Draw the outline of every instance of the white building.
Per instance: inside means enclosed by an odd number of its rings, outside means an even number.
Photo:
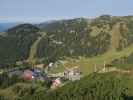
[[[73,67],[75,68],[67,68],[64,73],[64,77],[69,80],[73,81],[78,80],[80,80],[81,76],[81,73],[79,68],[77,67]]]

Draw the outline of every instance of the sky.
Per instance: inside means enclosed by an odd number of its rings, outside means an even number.
[[[54,20],[65,19],[74,18],[85,17],[90,18],[102,15],[103,14],[107,14],[115,16],[122,16],[133,15],[133,0],[0,0],[0,22],[41,22],[50,20]]]

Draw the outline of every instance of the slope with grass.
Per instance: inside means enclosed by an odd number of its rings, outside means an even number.
[[[41,40],[46,34],[47,33],[41,32],[38,33],[42,36],[39,36],[35,42],[34,42],[30,48],[29,56],[27,60],[29,60],[27,61],[33,64],[37,63],[36,62],[36,56],[37,48],[38,44]]]
[[[63,71],[63,69],[64,68],[65,69],[66,67],[70,67],[79,66],[81,70],[83,73],[83,74],[87,75],[93,72],[94,72],[95,68],[94,70],[95,66],[99,69],[100,67],[100,69],[103,68],[104,64],[104,63],[109,64],[111,64],[112,61],[116,59],[120,59],[122,57],[126,57],[130,56],[133,52],[133,45],[130,45],[130,46],[126,48],[121,51],[117,52],[119,51],[111,50],[105,53],[104,54],[89,58],[85,57],[79,57],[79,59],[67,58],[65,58],[67,59],[63,61],[66,63],[62,64],[61,63],[59,67],[55,68],[52,72],[55,72],[53,71],[58,72]],[[61,70],[61,66],[60,68],[61,65],[63,67]]]
[[[128,49],[133,43],[133,17],[131,16],[118,17],[114,16],[104,15],[93,19],[78,18],[76,19],[65,20],[55,21],[50,23],[44,24],[46,25],[41,24],[36,27],[35,25],[27,24],[22,24],[10,29],[6,32],[6,36],[0,35],[0,64],[4,64],[8,63],[9,64],[14,63],[17,61],[23,60],[27,60],[27,59],[31,62],[37,62],[44,63],[55,62],[59,60],[65,60],[65,58],[76,59],[82,58],[76,63],[80,66],[88,66],[88,62],[90,66],[94,66],[96,63],[98,67],[102,65],[98,62],[103,63],[106,59],[106,62],[111,61],[116,58],[116,60],[119,55],[122,55],[121,52],[129,52]],[[40,29],[42,33],[48,33],[43,36],[43,34],[39,34]],[[85,68],[86,74],[89,69],[88,68],[87,72]],[[83,62],[83,65],[79,64]],[[68,67],[71,66],[69,63]],[[127,49],[127,51],[124,50]]]

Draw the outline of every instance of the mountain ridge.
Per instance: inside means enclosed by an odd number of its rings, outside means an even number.
[[[44,23],[45,25],[41,24],[37,25],[31,24],[21,24],[13,28],[7,30],[6,34],[8,35],[5,37],[1,36],[1,43],[7,43],[7,47],[9,45],[6,40],[10,40],[13,44],[16,44],[14,48],[15,52],[17,50],[18,46],[15,42],[21,41],[20,43],[20,47],[24,47],[24,48],[21,48],[20,52],[28,52],[24,58],[22,55],[17,52],[14,55],[15,60],[12,62],[14,63],[17,61],[25,60],[29,58],[30,58],[30,61],[36,59],[36,63],[44,63],[55,62],[66,57],[71,58],[85,57],[91,58],[100,55],[102,55],[107,52],[112,50],[112,48],[116,52],[122,51],[123,49],[128,47],[129,46],[133,43],[133,16],[127,16],[119,17],[106,15],[102,15],[102,16],[92,19],[87,19],[81,18],[66,20],[61,20],[48,23]],[[31,44],[26,47],[26,51],[25,50],[25,46],[28,42],[24,44],[23,43],[23,39],[26,39],[26,41],[30,41],[33,37],[34,38],[31,43]],[[6,59],[8,63],[8,58],[1,57],[1,64],[3,63],[2,61]],[[2,49],[0,53],[2,55],[6,55]],[[40,33],[46,33],[46,35],[44,36],[40,35]],[[8,56],[12,58],[13,57],[10,53]],[[16,37],[14,41],[12,37],[12,36]],[[35,51],[33,52],[30,54],[31,51]],[[4,38],[8,38],[4,40],[3,41]],[[35,50],[30,50],[32,49],[37,49]],[[36,46],[32,45],[36,44]],[[2,47],[3,49],[6,47]],[[38,38],[39,40],[36,39]],[[34,48],[31,47],[33,46]]]

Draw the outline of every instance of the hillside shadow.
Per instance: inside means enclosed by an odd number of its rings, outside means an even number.
[[[124,96],[124,98],[123,96],[124,100],[133,100],[133,96]]]

